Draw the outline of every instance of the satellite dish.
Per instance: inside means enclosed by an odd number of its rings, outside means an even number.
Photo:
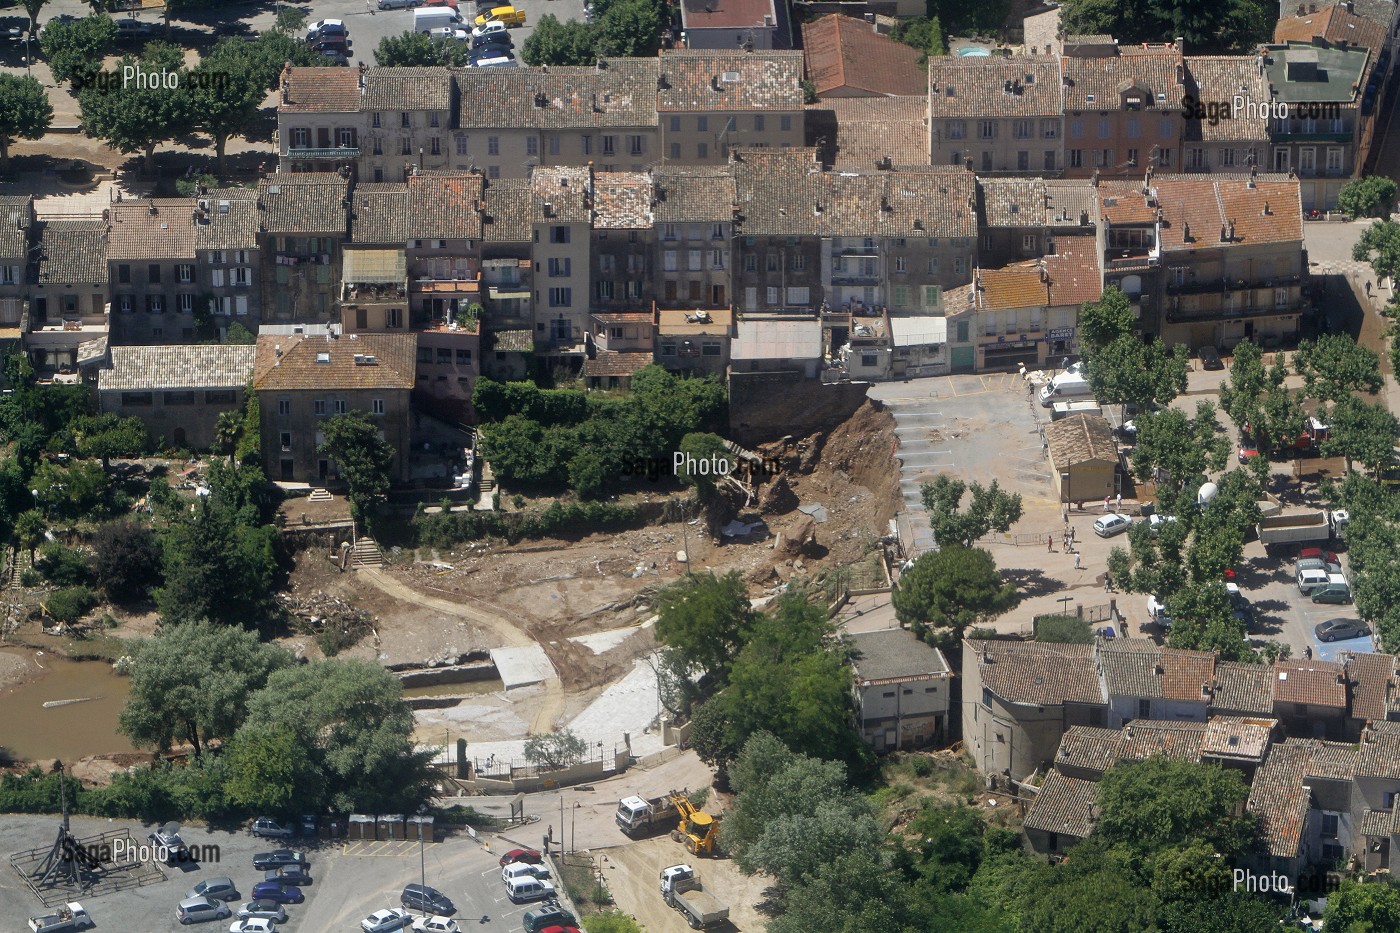
[[[1213,482],[1206,482],[1200,489],[1197,496],[1197,505],[1205,505],[1214,499],[1218,493],[1219,489],[1218,485]]]

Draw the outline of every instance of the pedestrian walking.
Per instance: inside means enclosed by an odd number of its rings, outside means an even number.
[[[1105,494],[1104,501],[1104,512],[1107,513],[1110,507],[1111,496]]]
[[[1071,544],[1075,543],[1076,539],[1077,530],[1075,526],[1071,525],[1070,528],[1070,540]]]
[[[1111,574],[1105,571],[1104,579],[1105,593],[1112,593],[1112,581]]]
[[[1122,497],[1121,492],[1117,494],[1115,507],[1116,511],[1121,511],[1122,501]]]
[[[1074,554],[1075,561],[1074,562],[1074,569],[1078,570],[1082,569],[1081,558],[1080,553],[1076,551]]]
[[[1047,535],[1047,552],[1053,553],[1053,535]]]

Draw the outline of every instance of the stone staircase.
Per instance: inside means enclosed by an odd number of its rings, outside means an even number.
[[[351,557],[351,567],[356,568],[378,568],[383,566],[384,562],[383,555],[378,545],[371,537],[361,537],[356,540]]]
[[[334,496],[327,490],[323,488],[314,488],[308,496],[308,501],[313,502],[328,502],[334,500]]]
[[[0,577],[0,586],[11,588],[18,586],[20,577],[24,570],[31,566],[30,552],[23,548],[12,548],[7,555],[3,573]]]

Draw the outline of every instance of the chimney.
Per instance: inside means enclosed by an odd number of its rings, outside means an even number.
[[[1220,242],[1229,242],[1230,238],[1228,232],[1228,227],[1222,224],[1220,232]]]
[[[151,203],[148,208],[148,214],[151,216],[156,216],[158,212],[157,206],[153,203]]]
[[[1236,220],[1230,219],[1228,226],[1229,238],[1232,243],[1236,238]]]
[[[1156,676],[1160,676],[1164,675],[1164,669],[1163,664],[1159,663],[1154,666],[1154,673]]]
[[[1192,242],[1192,238],[1189,224],[1189,220],[1183,223],[1183,242]]]
[[[1262,213],[1263,216],[1271,216],[1270,202],[1266,201],[1263,208]]]

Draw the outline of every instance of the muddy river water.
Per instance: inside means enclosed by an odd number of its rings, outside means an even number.
[[[40,668],[28,683],[0,689],[0,746],[9,758],[40,759],[48,758],[75,759],[94,754],[134,751],[129,741],[117,731],[117,717],[129,693],[129,679],[114,674],[109,663],[98,661],[73,661],[23,648],[4,648],[0,652],[24,657]],[[85,699],[81,702],[44,708],[44,702]]]

